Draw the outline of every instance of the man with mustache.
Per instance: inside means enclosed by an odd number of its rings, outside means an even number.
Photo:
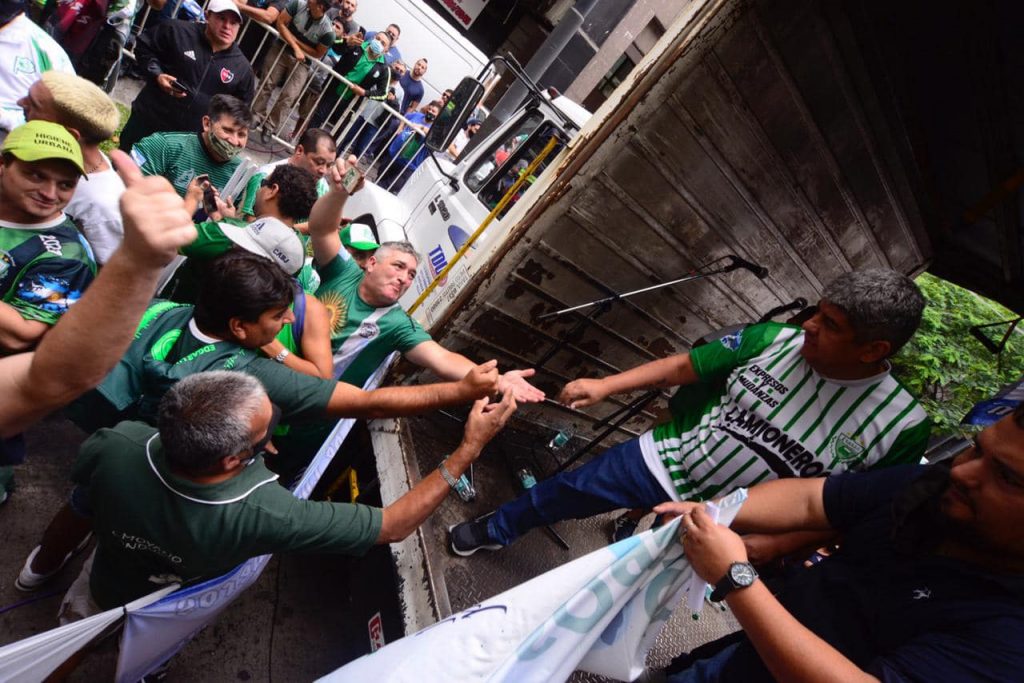
[[[666,503],[655,510],[682,516],[682,545],[696,573],[716,587],[711,599],[725,599],[744,630],[695,650],[671,665],[668,681],[916,681],[1019,680],[1024,661],[1024,476],[1024,408],[1020,408],[979,434],[972,445],[947,465],[904,465],[874,472],[845,474],[824,478],[778,480],[753,487],[730,529],[714,523],[699,503]],[[844,534],[840,549],[825,561],[787,575],[769,590],[749,565],[744,542],[737,532],[778,533],[797,530],[835,530]]]

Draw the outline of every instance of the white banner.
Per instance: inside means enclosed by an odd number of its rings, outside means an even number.
[[[21,683],[33,683],[44,680],[62,664],[104,631],[123,617],[126,612],[143,607],[161,598],[176,587],[169,586],[122,607],[118,607],[11,644],[0,648],[0,681],[17,681]]]
[[[646,655],[674,608],[688,591],[701,600],[706,586],[689,567],[677,538],[679,522],[679,518],[660,528],[630,538],[577,559],[355,661],[321,679],[328,682],[375,681],[379,683],[399,681],[495,681],[548,683],[567,679],[576,668],[620,680],[633,680],[643,672]],[[719,522],[729,525],[747,496],[742,488],[719,502]]]
[[[187,644],[198,631],[211,622],[239,595],[258,579],[271,555],[252,558],[225,575],[178,591],[142,610],[136,611],[128,615],[122,636],[116,679],[117,683],[132,683],[153,671]],[[294,495],[304,499],[308,497],[354,424],[354,418],[339,421],[318,451],[315,457],[293,489]],[[370,390],[379,385],[395,354],[391,355],[366,382],[363,389]]]

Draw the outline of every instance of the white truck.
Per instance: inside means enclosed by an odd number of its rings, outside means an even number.
[[[474,140],[472,148],[452,163],[444,153],[451,141],[477,107],[484,91],[483,76],[491,71],[490,64],[482,70],[480,80],[468,77],[459,83],[450,102],[431,127],[424,144],[434,153],[422,162],[397,195],[370,181],[350,199],[345,209],[348,216],[371,216],[381,241],[410,240],[424,259],[415,282],[400,303],[429,328],[481,264],[486,262],[490,248],[497,244],[509,225],[501,220],[518,200],[529,201],[535,181],[582,126],[590,119],[590,113],[574,102],[555,93],[542,92],[532,85],[533,93],[526,105],[482,140]],[[431,283],[468,241],[472,245],[437,286],[425,308],[415,305]],[[535,166],[498,212],[494,209],[531,165]],[[473,234],[487,221],[487,227],[473,240]],[[554,139],[552,148],[544,149]]]

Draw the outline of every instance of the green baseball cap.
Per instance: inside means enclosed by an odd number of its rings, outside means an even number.
[[[376,250],[381,246],[375,241],[375,237],[372,230],[368,225],[359,223],[351,223],[344,228],[340,232],[341,241],[344,246],[364,251]]]
[[[87,175],[85,169],[80,145],[67,129],[56,123],[39,120],[33,120],[12,130],[3,142],[0,153],[9,153],[21,161],[30,162],[53,159],[63,159],[73,163],[83,176]]]

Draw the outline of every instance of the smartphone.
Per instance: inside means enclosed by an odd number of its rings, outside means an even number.
[[[209,178],[208,174],[200,174],[195,177],[195,181],[199,186],[203,188],[203,196],[202,203],[204,211],[209,215],[217,210],[216,201],[216,195]]]
[[[190,89],[176,80],[170,83],[170,88],[173,90],[187,95],[191,93]]]
[[[203,193],[203,207],[208,216],[216,212],[218,209],[216,201],[216,193],[212,185],[207,184]]]

